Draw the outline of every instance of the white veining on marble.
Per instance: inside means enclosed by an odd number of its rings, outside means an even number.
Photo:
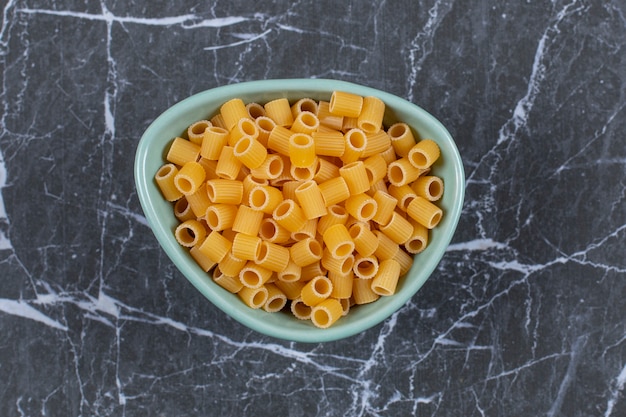
[[[110,146],[117,138],[116,113],[124,83],[134,81],[123,79],[123,56],[114,49],[112,23],[168,27],[178,25],[183,29],[221,28],[264,18],[260,14],[207,19],[191,14],[158,18],[143,18],[113,15],[102,3],[102,14],[22,8],[16,12],[30,16],[42,15],[107,22],[105,90],[92,102],[105,126],[96,141],[102,152],[100,183],[92,184],[98,195],[96,214],[99,239],[95,271],[90,288],[73,287],[73,276],[57,286],[37,277],[40,272],[22,267],[35,294],[15,300],[0,298],[0,312],[44,326],[69,348],[67,363],[71,389],[60,385],[44,387],[43,401],[29,393],[11,397],[14,409],[22,415],[33,415],[28,402],[40,401],[41,415],[54,414],[56,405],[47,406],[56,394],[73,395],[81,415],[130,415],[156,396],[192,392],[193,400],[221,402],[207,392],[221,394],[230,382],[219,373],[235,369],[247,380],[232,401],[250,402],[267,394],[275,402],[313,399],[323,406],[310,410],[321,416],[338,392],[343,392],[341,410],[354,415],[389,415],[397,405],[412,409],[412,415],[429,415],[417,407],[424,406],[434,415],[445,414],[445,404],[467,394],[470,400],[465,414],[491,415],[500,390],[488,387],[501,384],[508,391],[507,380],[520,381],[542,368],[566,366],[566,371],[555,370],[556,382],[551,388],[548,416],[563,413],[576,381],[576,372],[586,358],[587,332],[562,341],[560,346],[538,346],[540,325],[545,320],[530,315],[543,300],[535,299],[530,288],[554,267],[563,265],[584,266],[601,273],[626,273],[625,268],[592,259],[592,251],[608,247],[626,231],[626,224],[602,235],[580,238],[585,248],[566,254],[545,236],[541,237],[558,251],[552,259],[537,262],[519,255],[511,237],[497,239],[481,221],[489,222],[497,188],[497,168],[470,176],[467,186],[486,186],[489,201],[468,201],[468,209],[480,219],[474,235],[447,247],[451,269],[442,268],[443,286],[460,286],[471,295],[458,306],[455,299],[444,299],[454,311],[445,317],[446,304],[408,304],[368,336],[352,353],[343,353],[331,344],[316,346],[290,344],[238,334],[235,339],[220,333],[220,324],[197,327],[171,317],[169,307],[156,314],[138,300],[109,285],[120,259],[104,254],[112,240],[132,245],[136,225],[147,226],[145,217],[116,202],[109,189],[115,181],[110,162],[116,157]],[[537,114],[536,106],[549,80],[548,65],[563,20],[583,7],[575,0],[557,11],[539,40],[523,97],[513,104],[511,118],[504,118],[488,156],[504,159],[501,144],[511,144]],[[182,339],[181,344],[201,341],[218,351],[212,358],[199,354],[191,365],[183,361],[167,367],[131,363],[132,355],[144,349],[131,344],[127,324],[145,324],[155,338],[171,332]],[[489,328],[490,310],[519,290],[528,298],[514,306],[526,310],[517,315],[529,339],[528,357],[518,363],[506,363],[499,357],[494,340],[506,337],[507,328]],[[433,40],[456,2],[435,0],[424,28],[410,44],[408,88],[410,98],[417,87],[421,67],[434,51]],[[269,52],[274,52],[277,32],[303,34],[311,31],[266,19],[257,34],[254,26],[228,35],[238,40],[203,49],[215,51],[259,41],[265,42]],[[615,415],[622,404],[626,370],[621,362],[608,383],[605,417]],[[69,323],[81,322],[85,329],[108,332],[97,355],[90,356],[83,327],[64,324],[67,317]],[[433,329],[403,335],[406,316],[416,313]],[[461,366],[486,366],[470,376],[478,380],[456,381],[455,354],[461,356]],[[2,188],[9,186],[4,159],[0,152],[0,223],[7,218],[2,199]],[[623,104],[594,135],[592,142],[599,141],[624,108]],[[569,153],[556,174],[577,168],[573,162],[583,151]],[[358,49],[372,54],[372,48],[344,44],[342,37],[329,32],[321,36],[340,40],[341,48]],[[279,385],[283,392],[272,392],[272,382],[295,376],[301,378],[291,385]],[[128,220],[129,230],[112,231],[115,214]],[[512,278],[485,296],[473,295],[499,283],[498,273]],[[209,382],[189,375],[207,370],[219,377]],[[421,368],[446,381],[427,381],[422,388]],[[7,10],[14,5],[13,0],[6,9],[0,41],[6,49]],[[326,73],[357,78],[359,73],[330,68]],[[532,215],[527,219],[515,218],[517,230],[532,222]],[[623,158],[605,158],[600,163],[625,165]],[[455,266],[474,277],[455,278]],[[188,354],[177,352],[167,359],[180,360]],[[484,331],[498,333],[478,340],[478,334]],[[492,161],[485,157],[476,166],[490,166]],[[238,62],[235,78],[246,69]],[[471,356],[486,354],[485,364]],[[214,68],[216,78],[229,78]],[[523,388],[513,387],[509,392],[518,394]],[[21,262],[16,253],[8,262]],[[619,350],[624,338],[612,345]],[[446,298],[455,292],[443,288]],[[9,100],[3,95],[2,102],[6,109]],[[0,228],[0,250],[4,243]],[[441,363],[445,369],[434,370]],[[620,202],[612,201],[616,210]],[[397,345],[405,341],[412,346]],[[314,73],[325,73],[314,67]]]
[[[241,45],[253,42],[258,39],[262,38],[266,36],[273,31],[272,29],[268,29],[263,32],[259,34],[247,34],[245,37],[244,35],[242,40],[226,44],[220,45],[215,45],[203,48],[205,50],[210,51],[222,49]]]
[[[550,25],[546,28],[539,41],[536,50],[528,83],[526,95],[519,100],[515,106],[512,118],[507,121],[500,129],[497,141],[498,145],[516,137],[518,132],[525,129],[528,121],[529,115],[533,108],[536,99],[541,91],[541,85],[545,78],[546,67],[544,62],[548,54],[548,46],[546,42],[550,43],[554,40],[552,38],[560,33],[559,25],[561,24],[566,16],[584,9],[585,5],[579,4],[578,0],[575,0],[570,3],[565,5],[556,15]]]
[[[455,1],[436,0],[434,5],[428,11],[428,20],[420,32],[418,32],[412,41],[408,53],[409,74],[407,78],[407,99],[412,102],[415,98],[414,93],[420,72],[425,61],[433,50],[433,39],[437,30],[445,17],[451,11]]]
[[[611,389],[611,394],[608,401],[606,411],[603,417],[610,417],[613,413],[614,408],[619,399],[626,384],[626,366],[624,366],[621,371],[617,377],[614,385]]]
[[[21,300],[0,299],[0,311],[10,314],[38,322],[59,330],[68,331],[68,328],[64,325],[53,319],[47,316],[40,311],[34,308],[25,301]]]
[[[251,20],[251,18],[242,16],[229,16],[221,18],[201,19],[196,14],[188,14],[177,16],[169,16],[153,18],[141,18],[125,16],[116,16],[108,12],[101,14],[95,14],[79,12],[68,10],[34,9],[21,8],[16,10],[18,13],[29,14],[39,14],[75,18],[98,21],[113,21],[119,23],[129,23],[153,26],[168,26],[179,25],[185,29],[212,28],[219,28],[234,25],[243,22]]]
[[[0,223],[9,223],[9,221],[4,204],[2,193],[2,189],[7,186],[7,174],[5,162],[1,150],[0,153]],[[7,250],[12,249],[12,246],[8,236],[5,235],[2,229],[0,229],[0,250]]]

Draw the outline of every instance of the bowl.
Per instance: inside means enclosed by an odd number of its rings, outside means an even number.
[[[464,172],[461,158],[453,139],[442,123],[418,106],[404,99],[382,91],[348,82],[326,79],[276,79],[245,82],[219,87],[196,94],[177,103],[157,117],[146,130],[140,140],[136,152],[134,172],[139,199],[148,222],[161,247],[184,276],[213,304],[237,321],[253,330],[266,335],[290,341],[316,343],[342,339],[362,332],[384,321],[411,299],[429,278],[441,260],[454,234],[460,215],[464,199]],[[154,180],[154,175],[164,162],[164,156],[173,138],[182,135],[193,122],[207,118],[218,112],[221,104],[237,96],[245,102],[264,102],[284,97],[291,101],[304,97],[329,100],[333,90],[345,91],[364,96],[376,96],[386,103],[385,126],[397,121],[408,123],[419,137],[434,139],[440,147],[441,155],[432,170],[444,180],[445,192],[438,204],[444,211],[443,219],[431,233],[427,248],[415,257],[412,267],[400,280],[395,295],[381,298],[373,303],[356,306],[329,328],[323,329],[315,327],[310,321],[302,321],[287,313],[270,313],[249,308],[235,295],[228,292],[213,282],[208,274],[197,265],[186,249],[177,243],[173,233],[178,223],[173,213],[173,206],[163,198]]]

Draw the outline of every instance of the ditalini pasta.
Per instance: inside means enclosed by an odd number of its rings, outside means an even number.
[[[172,203],[178,226],[172,231],[176,240],[210,277],[212,282],[238,297],[246,306],[269,313],[286,312],[319,328],[329,328],[354,308],[396,293],[413,262],[413,256],[426,256],[430,231],[440,223],[444,214],[439,202],[444,192],[444,182],[437,174],[437,163],[442,153],[435,141],[421,136],[402,120],[385,126],[385,103],[377,97],[362,97],[348,92],[335,91],[325,101],[305,97],[293,102],[280,98],[264,103],[246,103],[238,97],[224,103],[218,112],[191,124],[181,135],[174,138],[154,179],[164,199]]]

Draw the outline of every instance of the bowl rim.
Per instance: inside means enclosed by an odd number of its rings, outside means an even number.
[[[309,343],[329,342],[353,336],[377,325],[386,320],[416,294],[440,262],[456,230],[464,202],[465,190],[465,175],[462,160],[455,142],[449,132],[441,122],[421,107],[403,98],[384,91],[346,81],[320,78],[286,78],[249,81],[215,87],[194,94],[172,105],[155,118],[145,130],[138,143],[135,156],[134,177],[139,200],[147,221],[160,246],[183,275],[212,303],[226,314],[245,326],[262,334],[289,341]],[[264,314],[276,314],[247,308],[235,307],[224,295],[225,290],[201,276],[207,274],[199,266],[180,255],[182,248],[175,240],[173,232],[166,227],[164,222],[160,221],[149,190],[156,186],[153,182],[154,173],[145,172],[152,140],[166,123],[174,123],[178,114],[190,111],[203,103],[224,102],[229,98],[265,94],[272,96],[287,96],[291,93],[302,91],[329,94],[334,90],[341,90],[365,96],[370,95],[380,98],[388,108],[405,109],[438,131],[439,138],[444,140],[446,159],[450,161],[454,170],[453,184],[447,184],[445,188],[454,190],[453,205],[446,212],[444,217],[448,225],[445,235],[437,241],[436,256],[429,257],[421,267],[418,278],[412,278],[407,291],[400,292],[392,296],[390,301],[379,307],[373,316],[321,330],[312,325],[301,328],[279,327],[264,319]]]

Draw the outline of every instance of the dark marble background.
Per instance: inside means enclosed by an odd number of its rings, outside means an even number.
[[[2,3],[0,39],[0,416],[410,416],[626,416],[626,3],[622,0],[569,0],[479,1],[458,0],[292,1],[16,0]],[[466,201],[459,228],[443,260],[423,289],[403,308],[379,326],[349,339],[318,345],[291,343],[253,333],[212,306],[184,279],[161,250],[142,213],[133,182],[134,151],[143,131],[162,111],[187,96],[217,86],[251,80],[283,77],[337,78],[378,88],[411,100],[442,120],[456,140],[467,171]]]

